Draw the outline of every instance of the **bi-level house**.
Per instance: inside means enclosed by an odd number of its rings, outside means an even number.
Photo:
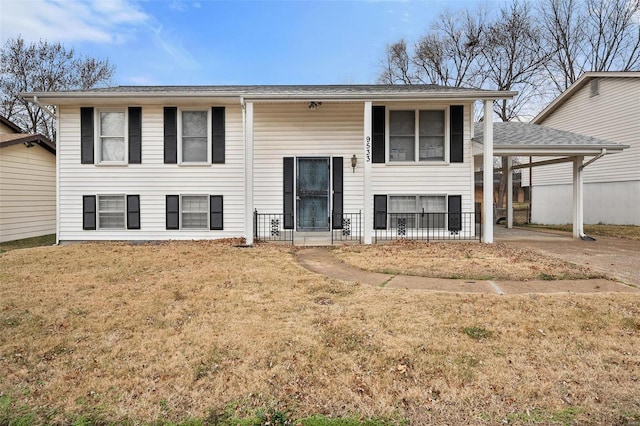
[[[59,241],[205,239],[244,237],[249,245],[256,239],[286,239],[303,242],[314,238],[355,239],[364,243],[403,236],[423,238],[479,238],[491,243],[493,237],[490,219],[481,234],[474,208],[474,163],[472,153],[473,103],[481,99],[490,116],[493,100],[513,97],[513,92],[434,86],[337,85],[333,86],[242,86],[120,87],[79,91],[31,93],[23,96],[42,105],[55,105],[58,120],[57,139],[57,232]],[[485,157],[492,173],[491,119],[484,124]],[[483,214],[491,216],[490,194]]]

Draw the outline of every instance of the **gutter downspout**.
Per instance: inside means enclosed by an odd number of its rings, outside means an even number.
[[[585,163],[579,166],[579,169],[581,173],[584,169],[584,168],[606,155],[606,148],[602,148],[601,153],[591,159]],[[583,224],[581,224],[581,226],[579,230],[579,236],[582,240],[587,241],[596,241],[596,239],[592,237],[585,235],[583,229]]]
[[[43,111],[55,120],[57,120],[57,116],[55,112],[53,112],[50,110],[43,104],[39,101],[38,96],[33,96],[33,103],[37,104],[41,109]]]

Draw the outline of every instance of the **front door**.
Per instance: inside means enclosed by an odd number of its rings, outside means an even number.
[[[329,158],[297,158],[297,227],[298,231],[329,231],[329,197],[330,191]]]

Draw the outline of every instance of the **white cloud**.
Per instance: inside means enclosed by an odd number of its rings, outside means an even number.
[[[96,1],[76,0],[0,0],[0,26],[2,30],[0,36],[3,42],[10,38],[20,35],[27,41],[36,41],[40,39],[45,39],[49,41],[76,42],[118,43],[126,40],[137,27],[146,23],[151,18],[134,3],[128,0],[100,0]]]

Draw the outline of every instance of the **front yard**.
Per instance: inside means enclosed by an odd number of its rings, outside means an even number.
[[[139,245],[118,243],[86,244],[16,250],[0,255],[0,424],[138,423],[232,424],[268,421],[258,413],[272,413],[271,424],[277,418],[300,419],[313,415],[373,420],[374,424],[498,424],[632,424],[640,419],[640,300],[635,294],[498,296],[431,293],[380,288],[328,280],[297,265],[291,247],[269,245],[243,249],[230,242],[179,242]],[[478,245],[458,262],[476,261],[477,274],[489,275],[479,258],[485,257],[520,267],[527,256],[501,256]],[[394,256],[414,256],[401,245],[387,260],[392,264]],[[422,253],[426,256],[447,257],[446,253]],[[569,265],[567,270],[590,274]]]

